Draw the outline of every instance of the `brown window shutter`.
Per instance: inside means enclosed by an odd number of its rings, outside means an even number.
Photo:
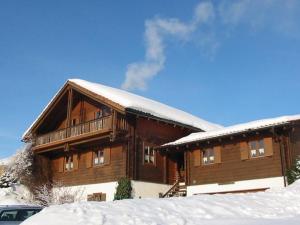
[[[93,152],[91,151],[89,152],[87,152],[86,155],[86,168],[91,168],[92,166],[93,156]]]
[[[264,138],[264,144],[265,152],[265,156],[272,156],[274,151],[273,150],[273,141],[272,137],[266,137],[268,138]]]
[[[200,166],[201,164],[201,153],[200,149],[196,149],[198,150],[194,150],[193,153],[194,162],[194,166]]]
[[[106,201],[106,193],[101,193],[101,201]]]
[[[221,146],[217,146],[215,147],[214,148],[214,163],[221,163]]]
[[[64,157],[60,157],[62,158],[59,158],[58,163],[58,172],[60,172],[60,173],[64,171]]]
[[[73,166],[74,170],[77,170],[78,168],[78,162],[79,164],[78,159],[78,154],[73,154]]]
[[[108,148],[104,148],[104,164],[109,164],[110,163],[111,149],[110,147],[106,147]]]
[[[240,148],[241,160],[245,160],[249,159],[249,149],[248,142],[245,141],[240,143]]]

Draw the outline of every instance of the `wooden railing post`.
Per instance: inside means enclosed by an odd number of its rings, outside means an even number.
[[[67,115],[66,128],[72,127],[71,126],[71,120],[72,108],[73,102],[72,104],[73,96],[73,90],[71,87],[68,92],[68,100],[67,111]],[[69,137],[70,135],[70,134],[67,129],[67,133],[66,136]]]

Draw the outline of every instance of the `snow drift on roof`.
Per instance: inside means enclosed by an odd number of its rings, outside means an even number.
[[[246,123],[240,124],[218,129],[213,131],[193,133],[189,135],[172,142],[162,145],[164,146],[170,146],[184,144],[197,141],[205,140],[213,138],[220,137],[237,133],[265,128],[279,125],[286,124],[293,121],[300,120],[300,114],[296,115],[288,116],[284,116],[273,118],[259,120]]]
[[[198,128],[204,131],[208,131],[217,129],[223,127],[219,125],[211,123],[181,110],[177,109],[161,103],[138,95],[119,89],[79,79],[69,79],[68,82],[73,83],[96,94],[106,98],[113,102],[117,103],[126,109],[130,109],[138,111],[144,113],[152,115],[152,116],[171,121]],[[27,135],[37,120],[36,120],[23,135],[23,139]],[[54,97],[38,118],[39,118],[48,107],[55,97]]]

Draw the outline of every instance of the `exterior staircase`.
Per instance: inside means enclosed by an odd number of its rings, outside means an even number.
[[[162,198],[177,197],[185,197],[187,194],[187,190],[185,182],[176,181],[174,185],[164,194],[163,193],[160,197]]]

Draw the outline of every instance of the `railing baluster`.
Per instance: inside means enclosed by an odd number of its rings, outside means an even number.
[[[37,137],[36,138],[36,145],[41,145],[63,140],[69,137],[73,137],[82,135],[83,134],[94,132],[109,128],[111,126],[112,116],[112,115],[104,117],[103,117],[99,119],[76,125],[77,126],[69,127],[64,129],[41,135]],[[127,122],[124,118],[121,118],[117,121],[117,125],[118,129],[125,130],[125,126],[127,126]]]

